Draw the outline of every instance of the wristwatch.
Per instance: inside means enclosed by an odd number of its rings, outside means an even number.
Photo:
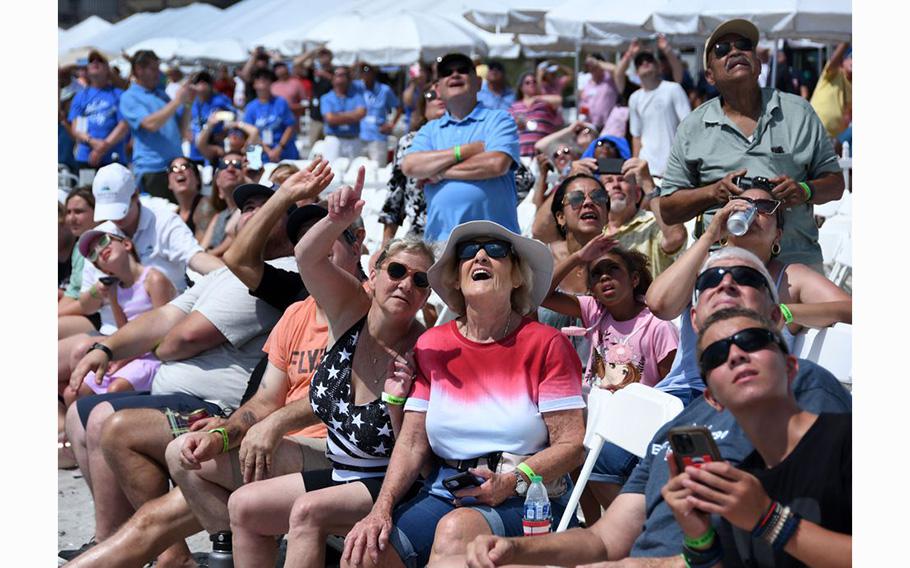
[[[515,492],[519,497],[523,497],[526,495],[529,485],[522,474],[517,470],[515,470],[516,482]]]
[[[113,358],[112,350],[108,347],[96,341],[89,349],[89,351],[96,350],[100,350],[104,352],[107,356],[110,362]]]

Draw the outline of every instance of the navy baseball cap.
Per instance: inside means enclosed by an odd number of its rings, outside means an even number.
[[[238,209],[243,210],[246,201],[251,197],[259,195],[264,196],[268,199],[273,195],[275,190],[273,187],[254,183],[249,183],[237,186],[233,193],[233,197]]]

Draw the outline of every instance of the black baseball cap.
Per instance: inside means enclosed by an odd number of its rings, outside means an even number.
[[[466,66],[471,74],[475,73],[475,67],[473,62],[467,55],[460,53],[449,53],[439,59],[437,65],[437,74],[441,76],[445,75],[441,72],[449,67],[460,66]]]
[[[489,70],[496,70],[504,73],[505,71],[504,65],[500,61],[496,60],[491,60],[487,65]]]
[[[247,200],[254,196],[260,195],[269,198],[274,194],[274,189],[269,186],[253,183],[238,185],[233,192],[233,197],[238,209],[243,210],[245,204]]]

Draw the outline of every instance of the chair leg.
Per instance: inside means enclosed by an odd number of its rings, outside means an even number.
[[[561,532],[565,531],[572,517],[575,513],[583,490],[589,478],[604,443],[604,439],[595,433],[592,443],[592,447],[589,450],[586,460],[571,494],[570,498],[556,531]]]

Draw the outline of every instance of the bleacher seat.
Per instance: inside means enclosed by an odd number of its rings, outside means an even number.
[[[852,385],[852,326],[844,323],[839,323],[824,329],[809,329],[797,334],[794,348],[794,352],[798,357],[812,361],[828,370],[843,384]]]

